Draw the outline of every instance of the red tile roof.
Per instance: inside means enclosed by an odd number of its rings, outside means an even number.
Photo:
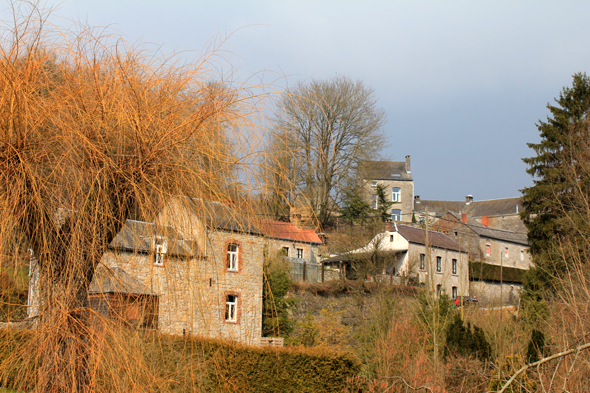
[[[275,238],[285,239],[309,243],[314,243],[321,244],[322,242],[315,231],[311,230],[298,229],[296,226],[291,223],[268,220],[259,220],[258,226],[265,236]]]

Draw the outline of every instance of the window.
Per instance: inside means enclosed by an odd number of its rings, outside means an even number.
[[[304,257],[303,253],[303,249],[302,248],[298,248],[296,249],[297,251],[297,258],[299,259],[303,259]]]
[[[374,194],[373,196],[372,194],[372,207],[373,209],[377,209],[378,205],[378,195]]]
[[[436,270],[437,272],[441,272],[442,270],[442,257],[438,256],[436,258]]]
[[[454,286],[452,288],[452,297],[453,299],[457,298],[458,294],[458,288]]]
[[[420,270],[424,270],[425,268],[425,254],[420,254],[420,263],[419,268]]]
[[[490,256],[491,254],[491,246],[488,244],[486,244],[485,248],[486,256]]]
[[[508,247],[505,247],[505,252],[504,250],[505,256],[506,259],[507,257],[508,259],[509,255]]]
[[[436,290],[438,295],[440,295],[442,290],[442,288],[441,284],[437,284]]]
[[[237,322],[238,306],[238,296],[236,295],[231,294],[226,296],[225,321],[228,322],[235,323]]]
[[[520,253],[520,260],[523,261],[524,259],[524,250],[521,250]]]
[[[394,234],[390,235],[390,242],[394,242],[394,235],[392,235]]]
[[[399,188],[392,188],[392,201],[395,202],[401,202],[401,189]]]
[[[457,259],[452,259],[452,274],[457,274]]]
[[[377,187],[377,181],[372,181],[371,186],[373,187]]]
[[[231,243],[227,246],[227,270],[230,271],[238,271],[238,259],[239,247],[237,244]]]
[[[391,219],[394,221],[401,221],[401,210],[397,209],[393,209],[391,215]]]
[[[282,247],[282,253],[283,255],[288,257],[289,255],[289,247]]]
[[[153,240],[154,260],[154,266],[164,266],[164,255],[166,254],[167,250],[168,243],[166,238],[160,236],[156,236]]]

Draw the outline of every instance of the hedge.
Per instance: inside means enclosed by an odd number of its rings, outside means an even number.
[[[134,341],[135,348],[140,348],[137,363],[150,370],[146,373],[153,377],[151,381],[134,381],[133,386],[144,384],[149,391],[174,392],[196,391],[219,392],[341,392],[346,390],[347,379],[356,376],[360,371],[360,361],[349,353],[317,348],[287,347],[283,348],[255,347],[224,341],[191,337],[173,336],[142,332],[121,332],[129,335],[127,342]],[[0,330],[0,371],[0,386],[30,390],[34,361],[15,361],[14,351],[26,353],[17,349],[27,347],[34,338],[34,331],[23,332]],[[109,381],[112,375],[121,375],[130,371],[120,372],[128,365],[121,364],[113,366],[122,370],[106,371],[100,373],[99,390],[110,391],[115,386],[121,386],[120,381]],[[27,364],[27,381],[14,377],[24,371],[16,369],[17,364]],[[125,356],[121,356],[123,364]]]

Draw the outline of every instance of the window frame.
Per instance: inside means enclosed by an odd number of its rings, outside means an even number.
[[[223,260],[225,271],[229,273],[238,273],[242,270],[243,252],[242,242],[235,239],[229,239],[225,241],[224,248],[224,255]],[[234,251],[230,251],[230,246],[236,246],[238,250]],[[235,266],[232,262],[232,255],[235,255],[235,259],[233,259]]]
[[[441,273],[442,271],[442,258],[441,256],[437,256],[436,259],[436,271],[437,273]]]
[[[458,287],[454,286],[452,288],[452,299],[456,299],[458,296]]]
[[[419,269],[421,270],[425,270],[425,254],[420,253]]]
[[[373,194],[372,197],[372,205],[371,203],[372,209],[377,209],[378,207],[378,196],[377,194]]]
[[[168,240],[165,236],[161,236],[157,235],[152,240],[152,249],[154,254],[154,258],[153,262],[154,266],[159,267],[164,267],[166,258],[164,257],[167,253],[168,245]]]
[[[296,248],[297,254],[297,259],[304,259],[304,249],[302,248]]]
[[[491,256],[491,244],[487,243],[486,242],[485,249],[485,256],[487,257]]]
[[[457,260],[458,259],[454,258],[452,260],[452,274],[457,274]]]
[[[392,209],[391,213],[391,217],[392,221],[401,221],[401,216],[402,214],[401,209]]]
[[[392,202],[399,203],[401,202],[401,188],[397,187],[393,187],[392,189],[391,198]]]
[[[223,319],[224,323],[231,324],[239,324],[241,319],[241,293],[234,291],[225,291],[223,298]],[[234,313],[232,318],[231,312],[233,308]],[[232,299],[229,298],[232,297]]]

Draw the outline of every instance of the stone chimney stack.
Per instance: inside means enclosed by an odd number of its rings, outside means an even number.
[[[473,202],[473,197],[472,195],[468,195],[464,198],[466,199],[466,204],[471,204],[469,203]]]
[[[405,158],[405,170],[407,174],[411,173],[410,160],[410,155],[406,155]]]

